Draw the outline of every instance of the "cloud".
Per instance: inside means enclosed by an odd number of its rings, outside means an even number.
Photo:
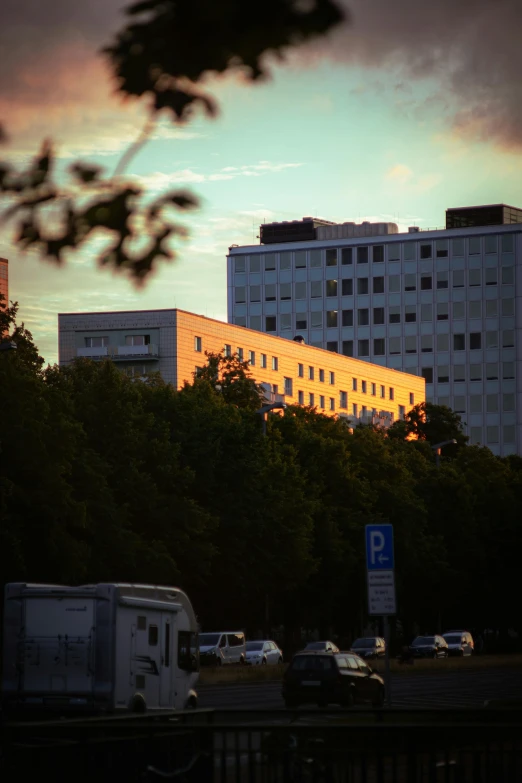
[[[387,171],[385,177],[387,179],[399,182],[400,184],[404,184],[412,178],[413,174],[412,170],[404,164],[396,164]]]
[[[158,192],[172,185],[219,181],[227,181],[242,176],[253,176],[257,177],[301,166],[301,163],[272,163],[268,161],[262,161],[256,164],[244,165],[240,167],[224,167],[220,171],[207,174],[187,168],[168,173],[164,172],[155,172],[149,175],[135,177],[152,192]]]
[[[350,13],[351,23],[339,27],[327,38],[297,52],[296,59],[300,66],[325,58],[362,68],[396,74],[396,88],[399,93],[409,92],[411,82],[426,81],[438,108],[449,122],[455,132],[469,138],[492,142],[509,149],[522,149],[522,50],[519,32],[522,28],[522,2],[515,0],[435,0],[426,3],[415,0],[340,0]]]

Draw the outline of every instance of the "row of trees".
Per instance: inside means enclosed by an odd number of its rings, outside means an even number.
[[[247,367],[235,359],[211,356],[201,376],[178,392],[155,374],[143,383],[130,381],[113,363],[81,360],[66,368],[44,367],[28,331],[16,324],[16,306],[0,310],[0,331],[9,331],[18,349],[0,353],[0,382],[3,411],[0,435],[0,565],[3,581],[23,580],[75,584],[91,581],[139,581],[182,585],[191,596],[203,628],[244,627],[249,633],[266,626],[284,626],[287,645],[297,644],[301,627],[350,640],[366,623],[364,525],[389,519],[395,531],[399,618],[407,636],[417,624],[426,631],[446,627],[520,627],[518,561],[522,545],[520,498],[522,494],[522,461],[519,457],[497,458],[486,448],[467,446],[456,415],[434,406],[414,409],[407,420],[386,433],[363,426],[350,431],[345,422],[293,405],[282,416],[270,415],[266,438],[255,410],[260,401]],[[456,435],[459,443],[437,470],[430,444]],[[407,439],[412,429],[420,439]]]

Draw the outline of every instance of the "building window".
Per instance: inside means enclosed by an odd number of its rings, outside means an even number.
[[[298,393],[298,404],[303,405],[304,405],[304,392],[301,390],[299,390]]]
[[[281,253],[280,254],[280,269],[282,270],[291,269],[291,253],[289,252],[283,252]]]
[[[438,240],[435,242],[436,254],[436,258],[441,258],[448,257],[448,240]]]
[[[299,330],[304,329],[302,330],[307,329],[307,314],[305,313],[296,313],[296,329]]]
[[[400,292],[400,286],[401,280],[400,275],[390,275],[388,278],[388,291],[391,293],[396,293]]]
[[[319,400],[320,408],[324,410],[325,408],[325,397],[322,395],[320,395]]]
[[[244,286],[237,286],[235,289],[235,303],[245,303],[246,301],[246,287]]]
[[[503,362],[503,373],[502,375],[503,379],[515,379],[515,363],[511,361],[507,362]]]
[[[453,410],[457,413],[465,413],[466,409],[466,397],[458,395],[460,396],[454,396]]]
[[[324,369],[319,369],[319,381],[324,383],[325,378],[324,375]]]
[[[481,286],[481,269],[469,269],[469,286],[472,287]]]
[[[280,286],[280,299],[283,300],[291,300],[291,283],[281,283]]]
[[[353,295],[353,279],[349,278],[350,279],[343,279],[342,282],[342,295],[345,296],[349,296]]]
[[[333,352],[338,352],[338,342],[336,341],[327,341],[326,346],[327,350]]]
[[[315,373],[314,372],[314,368],[313,366],[309,366],[308,369],[308,379],[313,381]]]
[[[353,248],[349,247],[347,248],[343,248],[341,252],[342,264],[343,265],[351,265],[352,263],[352,249]]]
[[[272,391],[274,395],[278,394],[278,386],[277,384],[273,384],[272,387]]]
[[[265,301],[275,301],[276,299],[276,285],[274,284],[268,284],[266,285],[265,286]]]
[[[470,364],[470,382],[476,382],[482,380],[482,364]]]
[[[314,407],[315,405],[315,398],[314,393],[309,393],[309,400],[308,404],[310,407]]]
[[[342,326],[345,327],[349,327],[353,326],[353,311],[352,309],[342,310]]]
[[[498,281],[497,269],[489,267],[485,269],[485,286],[496,286]],[[508,269],[512,270],[512,267],[504,267],[502,271]]]
[[[385,312],[384,308],[374,308],[373,311],[373,321],[374,325],[377,325],[384,324],[385,320]]]
[[[310,266],[317,268],[322,266],[322,250],[310,250]]]
[[[243,348],[239,347],[238,348],[237,352],[239,361],[242,362],[244,361],[244,352]]]
[[[246,271],[245,260],[246,262],[245,256],[237,256],[234,260],[234,271],[237,273],[242,273]]]
[[[515,443],[516,433],[515,425],[503,425],[503,440],[505,444]]]
[[[437,289],[441,290],[442,289],[447,289],[449,285],[449,273],[446,271],[442,271],[437,273]]]
[[[416,274],[406,274],[404,277],[404,291],[416,291]]]
[[[306,282],[296,282],[294,287],[296,300],[306,299],[307,293],[307,286]]]
[[[125,338],[125,344],[128,346],[142,346],[150,344],[150,335],[127,335]]]
[[[482,442],[482,427],[470,427],[470,439],[471,445],[480,445]]]
[[[385,387],[384,385],[380,385],[380,396],[383,400],[385,397]]]
[[[503,285],[509,285],[515,283],[515,267],[511,266],[506,266],[502,268],[501,278]],[[497,271],[495,269],[491,271]]]
[[[326,280],[326,297],[336,297],[338,292],[338,280]]]
[[[346,409],[348,404],[348,396],[346,391],[340,391],[340,408]]]
[[[385,338],[375,338],[374,341],[374,351],[373,349],[374,356],[385,356]]]
[[[449,365],[439,365],[437,369],[437,383],[449,383]]]
[[[454,288],[460,288],[464,287],[465,283],[465,274],[464,270],[454,270],[452,274],[452,283]]]
[[[420,258],[423,259],[431,259],[432,257],[432,247],[431,243],[421,243],[420,246]]]
[[[465,334],[453,334],[453,351],[465,351]]]
[[[420,281],[420,286],[421,290],[432,290],[432,276],[430,275],[422,275]]]
[[[291,330],[292,326],[291,325],[291,318],[292,318],[291,314],[287,313],[282,313],[280,316],[280,327],[281,331]]]
[[[406,411],[405,410],[405,406],[401,405],[398,406],[399,419],[404,420]]]
[[[510,347],[514,347],[514,330],[511,329],[502,331],[502,348]]]
[[[251,286],[250,287],[250,302],[260,302],[261,300],[261,286],[259,285],[253,285]]]
[[[416,306],[414,305],[406,305],[405,310],[405,322],[409,323],[414,322],[416,322]]]
[[[369,356],[369,340],[367,339],[363,339],[358,341],[358,356],[361,357],[365,357]]]
[[[389,323],[400,323],[401,319],[400,315],[400,307],[398,306],[391,306],[389,309]]]
[[[444,351],[449,351],[449,334],[438,334],[436,340],[437,338],[437,351],[441,352]]]
[[[364,263],[368,263],[368,247],[358,247],[357,250],[357,263],[360,264]]]
[[[362,382],[361,380],[361,392],[365,394],[367,393],[367,383],[364,379]]]
[[[224,353],[225,357],[230,357],[232,356],[232,352],[231,345],[229,344],[225,344],[224,349]]]
[[[322,281],[312,281],[311,284],[311,298],[321,298],[322,296]]]
[[[358,389],[358,382],[357,378],[352,378],[352,391],[357,391]]]
[[[499,370],[498,363],[494,362],[487,362],[486,365],[486,380],[498,380],[499,376]]]
[[[487,426],[486,430],[487,432],[487,442],[490,444],[497,444],[499,441],[499,426]]]
[[[372,396],[376,396],[376,384],[372,382],[371,385],[371,394]]]
[[[277,328],[277,321],[276,316],[266,316],[265,319],[265,331],[268,332],[275,332]]]
[[[326,266],[336,266],[338,262],[337,255],[337,248],[327,248],[326,251]]]
[[[85,347],[89,348],[106,347],[109,345],[109,336],[97,336],[95,337],[85,337]],[[131,343],[126,343],[127,344],[133,344]]]
[[[265,254],[265,271],[272,271],[276,269],[276,258],[275,253]]]
[[[514,315],[514,299],[502,299],[501,304],[501,312],[503,317],[509,317]]]
[[[249,356],[249,363],[251,366],[255,366],[256,360],[256,356],[254,351],[251,350],[248,352]]]
[[[482,336],[481,331],[477,333],[470,333],[469,338],[469,344],[470,350],[477,350],[481,349]]]
[[[263,353],[261,353],[261,368],[267,369],[267,355]]]
[[[465,319],[465,302],[453,302],[453,320]]]
[[[515,397],[514,393],[504,393],[503,396],[503,411],[508,412],[515,410]]]
[[[465,365],[454,365],[453,374],[455,384],[456,383],[464,383],[466,379]]]
[[[351,357],[353,357],[353,340],[346,340],[342,342],[342,351],[343,355]]]
[[[357,291],[358,295],[363,295],[368,294],[369,290],[369,283],[368,278],[358,278],[357,281]]]
[[[469,255],[473,255],[480,254],[481,246],[481,242],[480,237],[473,237],[468,239],[468,251]]]
[[[421,374],[423,378],[424,378],[426,383],[432,384],[433,382],[433,368],[431,367],[425,367],[421,369]]]
[[[369,312],[368,308],[361,308],[363,309],[358,309],[358,325],[360,326],[369,324]]]
[[[401,337],[390,337],[388,342],[389,352],[390,355],[397,355],[401,353]]]
[[[482,397],[478,395],[471,395],[470,398],[470,413],[482,413]]]
[[[383,263],[384,261],[384,246],[382,245],[378,245],[373,247],[373,263]]]
[[[304,377],[304,366],[302,363],[298,363],[298,377]]]
[[[417,353],[417,336],[405,336],[405,353],[409,354],[413,354]]]
[[[376,294],[384,293],[385,289],[384,283],[384,279],[383,275],[378,277],[374,277],[373,280],[373,293]]]
[[[433,350],[433,335],[421,335],[421,353],[431,353]]]
[[[491,331],[486,331],[486,348],[491,349],[489,348],[494,348],[498,347],[498,333],[495,329]]]
[[[394,389],[393,387],[389,387],[389,400],[394,400]]]
[[[329,374],[329,383],[330,385],[334,385],[335,383],[335,373],[332,371],[330,371]]]
[[[337,327],[338,323],[338,313],[337,309],[332,311],[327,311],[326,316],[327,316],[326,321],[327,328],[333,328]]]
[[[482,303],[479,299],[478,301],[469,301],[469,319],[478,318],[482,318]]]
[[[448,320],[449,316],[449,307],[448,303],[437,303],[437,320],[439,321]]]
[[[334,411],[335,409],[335,399],[333,398],[329,398],[329,407],[330,411]]]
[[[272,359],[272,370],[277,371],[278,369],[278,358],[273,356]]]
[[[412,407],[414,404],[414,393],[409,392],[409,403]]]
[[[486,413],[497,413],[499,408],[498,403],[498,394],[487,394],[486,397]]]
[[[514,252],[514,234],[506,234],[501,236],[501,253],[510,253]]]

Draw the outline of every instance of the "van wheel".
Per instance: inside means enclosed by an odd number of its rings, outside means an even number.
[[[241,662],[239,662],[241,666],[245,665],[245,658],[242,656],[241,655],[240,661]]]
[[[267,663],[267,662],[266,658],[263,658],[262,663],[262,665],[266,665]]]
[[[146,712],[147,707],[145,699],[142,694],[135,694],[131,701],[130,707],[130,711],[137,714],[142,714]]]
[[[222,661],[221,658],[217,658],[216,662],[216,666],[220,667],[222,665]]]
[[[197,700],[195,697],[191,697],[187,702],[185,709],[192,710],[198,709],[197,708]]]

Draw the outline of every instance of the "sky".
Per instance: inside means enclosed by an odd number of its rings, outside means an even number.
[[[191,237],[179,246],[178,261],[163,265],[140,291],[126,278],[96,267],[94,245],[69,254],[66,264],[58,268],[34,254],[20,254],[12,245],[13,225],[0,227],[0,254],[10,261],[10,298],[19,302],[19,313],[48,363],[57,362],[57,313],[68,312],[164,308],[175,307],[226,320],[226,254],[230,244],[257,244],[259,223],[313,215],[332,220],[372,220],[397,222],[400,226],[443,227],[446,207],[502,202],[522,207],[522,48],[518,39],[522,23],[522,4],[517,0],[432,0],[428,5],[408,0],[339,0],[347,12],[347,21],[326,38],[290,52],[284,62],[270,65],[271,78],[253,86],[235,74],[225,79],[208,79],[207,87],[221,106],[218,119],[197,118],[180,127],[162,117],[149,141],[133,160],[128,172],[155,194],[174,187],[189,188],[202,199],[201,209],[184,218]],[[46,137],[54,141],[61,176],[75,159],[99,164],[110,174],[143,126],[146,108],[138,103],[121,104],[99,50],[124,23],[121,0],[46,0],[3,0],[0,36],[0,118],[10,142],[0,148],[0,158],[24,168]]]

